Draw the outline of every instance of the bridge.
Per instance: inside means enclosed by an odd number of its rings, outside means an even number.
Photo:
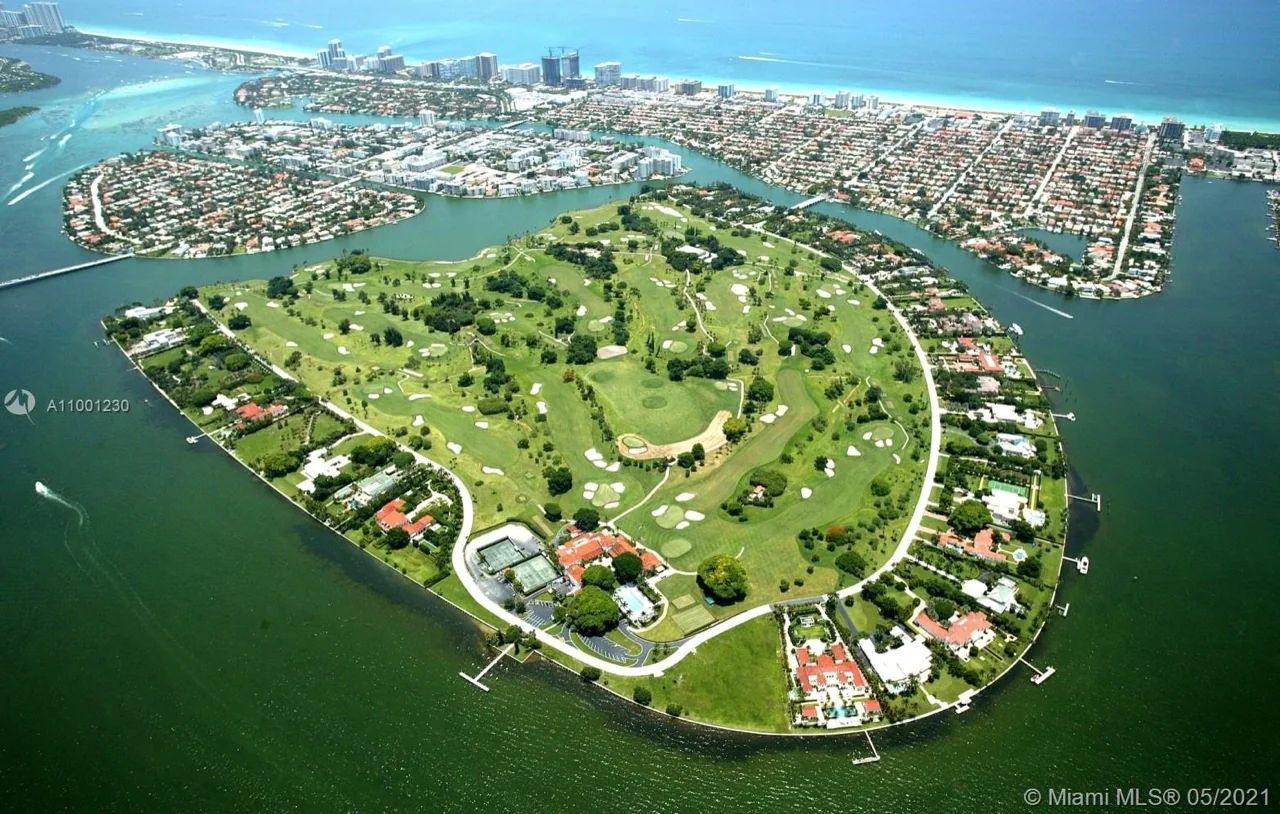
[[[830,200],[827,195],[816,195],[789,208],[793,211],[797,211],[802,210],[822,202]]]
[[[0,282],[0,289],[12,287],[38,281],[44,279],[116,262],[134,257],[133,252],[106,257],[84,263],[73,265]]]

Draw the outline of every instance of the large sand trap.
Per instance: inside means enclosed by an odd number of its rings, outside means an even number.
[[[606,360],[619,357],[624,355],[628,352],[626,346],[616,345],[607,345],[600,347],[597,351],[597,357],[602,360]]]
[[[723,431],[724,423],[734,415],[726,409],[717,412],[708,426],[699,434],[683,440],[667,444],[653,444],[644,439],[646,446],[642,451],[623,443],[622,438],[627,438],[633,442],[638,436],[634,434],[627,434],[615,440],[616,447],[623,456],[637,460],[648,460],[674,457],[684,452],[691,451],[696,444],[702,444],[705,451],[712,451],[724,445],[727,441]]]

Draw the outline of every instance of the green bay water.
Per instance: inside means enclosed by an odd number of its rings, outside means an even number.
[[[0,293],[0,392],[23,386],[38,398],[129,398],[125,415],[0,414],[0,635],[5,658],[0,715],[0,785],[11,808],[524,811],[599,811],[1019,810],[1024,787],[1264,785],[1279,776],[1270,677],[1279,665],[1272,606],[1278,561],[1273,524],[1280,344],[1273,317],[1280,305],[1280,253],[1266,240],[1265,187],[1194,179],[1184,184],[1172,285],[1163,295],[1130,304],[1067,300],[1020,284],[950,245],[892,218],[830,206],[829,212],[909,242],[951,270],[1005,321],[1020,323],[1034,364],[1062,376],[1057,408],[1079,415],[1063,429],[1079,490],[1104,494],[1102,515],[1076,504],[1071,547],[1091,555],[1091,574],[1065,576],[1069,618],[1054,618],[1030,658],[1059,672],[1039,688],[1017,670],[964,716],[949,715],[875,736],[884,761],[854,768],[865,747],[854,738],[776,739],[727,735],[639,712],[552,666],[501,664],[483,695],[456,675],[487,662],[480,635],[468,619],[302,515],[213,447],[184,444],[189,427],[114,350],[96,346],[99,316],[125,302],[154,300],[188,284],[264,277],[356,247],[400,257],[457,258],[542,225],[560,212],[629,194],[627,186],[501,201],[430,200],[426,214],[389,228],[286,253],[193,262],[131,260]],[[239,117],[227,97],[238,80],[159,63],[49,50],[12,49],[66,80],[40,97],[41,114],[0,132],[0,191],[34,176],[0,201],[0,277],[12,277],[93,257],[60,236],[58,181],[9,206],[17,195],[79,164],[146,144],[157,126]],[[695,180],[729,180],[786,204],[798,199],[686,152]],[[36,496],[37,479],[66,502]],[[1030,301],[1072,313],[1069,321]]]

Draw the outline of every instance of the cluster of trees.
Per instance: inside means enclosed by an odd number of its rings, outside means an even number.
[[[357,250],[339,257],[334,263],[340,276],[344,274],[354,274],[359,275],[367,273],[374,267],[370,258],[365,252]]]
[[[659,230],[656,223],[650,218],[644,215],[636,213],[632,206],[626,204],[618,206],[618,213],[622,228],[630,231],[648,235],[657,235]]]
[[[667,361],[667,372],[669,380],[678,382],[688,377],[722,380],[728,377],[730,370],[728,363],[723,357],[702,356],[692,360],[686,360],[674,358]]]
[[[597,242],[578,244],[552,243],[546,250],[548,254],[555,259],[582,267],[586,275],[594,279],[610,279],[617,271],[617,266],[614,260],[613,252],[607,245]]]
[[[293,282],[290,278],[282,276],[274,276],[268,281],[267,288],[267,296],[272,299],[282,299],[286,298],[295,299],[298,297],[298,292]]]
[[[798,346],[801,354],[810,359],[812,368],[816,370],[823,370],[827,365],[835,364],[835,357],[829,347],[831,337],[829,333],[824,331],[815,331],[799,327],[791,327],[788,332],[788,341]]]
[[[875,580],[864,585],[860,593],[860,597],[876,606],[882,616],[890,622],[905,622],[908,614],[908,609],[902,606],[890,593],[890,589],[880,580]]]
[[[415,308],[414,316],[422,319],[425,324],[434,330],[451,334],[455,333],[463,328],[474,324],[479,310],[479,305],[469,292],[444,292],[433,297],[429,304]]]
[[[677,271],[701,272],[704,267],[708,267],[712,270],[718,270],[734,265],[741,265],[744,261],[743,256],[735,249],[722,245],[714,234],[703,235],[691,226],[686,229],[683,241],[672,237],[662,241],[662,254],[672,268]],[[705,262],[699,255],[679,250],[686,245],[692,245],[703,249],[711,254],[713,258]]]
[[[596,360],[597,346],[596,340],[588,334],[575,334],[569,341],[566,353],[566,361],[571,364],[588,364]]]
[[[485,279],[484,285],[487,290],[506,294],[515,298],[522,298],[544,303],[554,310],[563,306],[563,300],[559,294],[543,280],[529,279],[510,269],[503,269]]]

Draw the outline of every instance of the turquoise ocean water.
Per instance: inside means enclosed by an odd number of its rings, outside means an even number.
[[[994,109],[1036,109],[1047,104],[1078,111],[1129,112],[1149,120],[1173,114],[1195,121],[1280,131],[1280,13],[1272,0],[1239,0],[1218,4],[1170,0],[1079,0],[1062,2],[918,0],[909,4],[890,0],[768,2],[727,0],[625,4],[572,2],[532,4],[485,0],[459,5],[386,0],[358,13],[346,0],[199,3],[156,0],[64,0],[66,18],[88,29],[241,42],[313,55],[331,37],[341,37],[350,53],[369,53],[385,42],[415,60],[493,50],[505,64],[537,58],[549,46],[577,46],[585,69],[603,59],[621,60],[624,70],[737,82],[744,86],[877,92],[889,98],[942,102]]]

